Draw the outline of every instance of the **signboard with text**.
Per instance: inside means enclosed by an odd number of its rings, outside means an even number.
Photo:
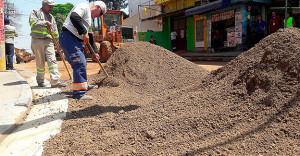
[[[236,11],[233,10],[225,12],[212,15],[212,22],[215,22],[225,20],[230,19],[235,17],[235,12]]]

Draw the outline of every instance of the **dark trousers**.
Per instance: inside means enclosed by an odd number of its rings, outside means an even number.
[[[266,36],[263,34],[256,34],[256,43],[255,44],[259,42],[261,41],[259,40],[261,40]]]
[[[6,68],[9,69],[13,69],[13,64],[14,48],[14,44],[9,43],[5,43],[6,60]]]
[[[60,34],[59,42],[62,49],[68,61],[72,67],[73,71],[73,98],[77,99],[81,97],[86,93],[87,89],[87,68],[86,61],[84,53],[84,47],[80,40],[75,36],[69,33],[64,32]]]
[[[171,40],[171,42],[173,50],[177,49],[176,48],[176,40]]]

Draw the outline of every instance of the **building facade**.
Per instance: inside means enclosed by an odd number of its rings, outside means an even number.
[[[129,17],[130,17],[136,14],[141,10],[143,10],[144,7],[143,6],[147,7],[148,6],[153,5],[155,2],[155,0],[128,0],[128,5]],[[139,7],[140,4],[140,9]]]
[[[162,9],[161,14],[141,19],[144,20],[154,20],[158,18],[162,18],[163,28],[162,32],[140,32],[139,35],[146,36],[146,42],[148,36],[153,35],[159,36],[156,41],[162,40],[165,42],[159,45],[171,50],[170,32],[175,31],[177,32],[177,49],[185,51],[199,51],[204,52],[221,51],[243,51],[252,47],[256,43],[254,43],[256,32],[256,21],[261,14],[263,20],[267,22],[272,16],[272,12],[275,12],[284,20],[285,0],[206,0],[156,0],[155,4],[161,6]],[[288,6],[288,10],[292,15],[296,22],[296,26],[299,27],[300,17],[300,5],[299,0],[294,1],[289,1]],[[269,33],[267,28],[265,35]]]

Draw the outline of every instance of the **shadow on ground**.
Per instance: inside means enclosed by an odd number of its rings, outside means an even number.
[[[108,112],[117,113],[121,110],[123,110],[126,112],[135,110],[139,108],[140,108],[140,106],[134,105],[130,105],[122,107],[123,106],[106,106],[94,105],[90,107],[88,107],[86,108],[81,110],[69,112],[65,113],[65,112],[60,113],[56,113],[52,115],[49,115],[44,117],[20,124],[16,124],[17,129],[16,130],[12,132],[13,133],[21,131],[35,127],[41,125],[60,119],[64,118],[64,120],[68,120],[73,119],[82,118],[100,115]],[[13,126],[11,125],[0,125],[0,129],[1,128],[5,126]],[[10,132],[5,132],[2,134],[10,134],[12,133]]]

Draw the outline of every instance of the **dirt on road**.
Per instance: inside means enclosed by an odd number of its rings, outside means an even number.
[[[14,66],[16,69],[20,69],[25,68],[30,71],[36,74],[36,64],[35,60],[33,60],[31,61],[26,63],[14,64]],[[99,71],[99,66],[96,62],[92,62],[91,59],[88,59],[87,68],[87,74],[90,75],[97,74]],[[59,71],[61,79],[68,79],[69,77],[68,73],[62,61],[57,61]],[[49,80],[50,80],[50,76],[47,67],[47,62],[45,62],[45,69],[46,67],[45,78]],[[73,76],[72,72],[73,72],[71,67],[69,63],[66,60],[66,64],[68,68],[68,70],[70,71],[72,78]]]
[[[89,76],[89,82],[101,85],[98,89],[91,90],[87,93],[95,98],[91,101],[81,101],[70,99],[68,112],[60,133],[48,140],[45,144],[43,155],[300,155],[300,149],[300,75],[300,28],[281,30],[265,38],[253,48],[238,57],[223,67],[215,71],[210,72],[160,47],[144,42],[131,43],[127,44],[113,54],[107,63],[106,69],[111,77],[105,79],[103,74]],[[67,82],[71,84],[63,92],[70,93],[72,89],[71,82]]]

